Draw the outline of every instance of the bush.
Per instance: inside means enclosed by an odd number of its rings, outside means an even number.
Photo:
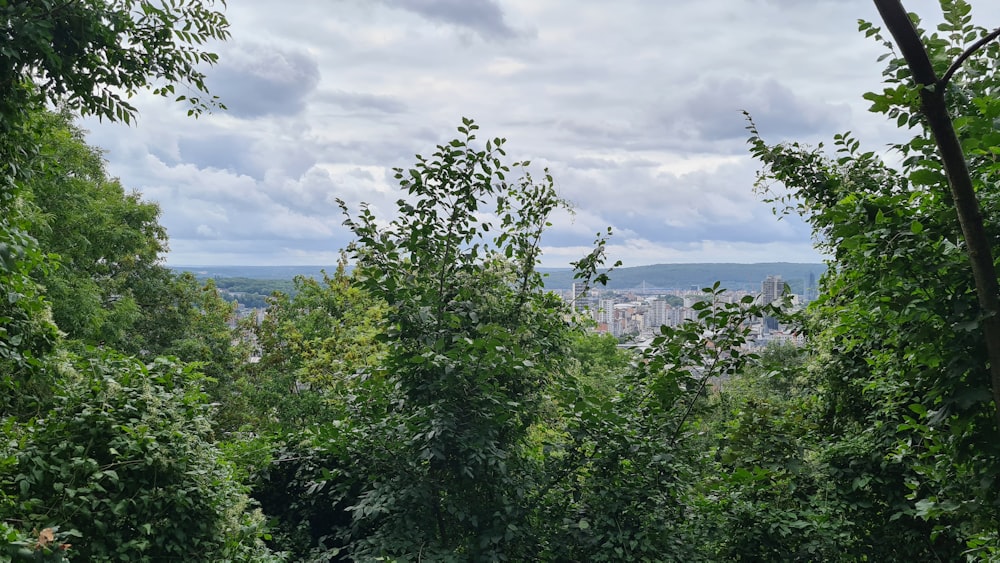
[[[193,385],[191,369],[162,358],[147,366],[131,359],[104,354],[77,362],[75,373],[57,394],[55,405],[46,416],[24,429],[25,444],[17,454],[12,476],[3,483],[20,500],[18,518],[30,527],[75,530],[79,535],[71,548],[74,558],[89,561],[278,561],[262,544],[263,517],[249,506],[248,498],[213,441],[209,407],[204,400],[204,394]]]

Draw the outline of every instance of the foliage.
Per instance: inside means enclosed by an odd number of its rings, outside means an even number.
[[[9,372],[38,372],[40,355],[52,347],[54,329],[39,287],[28,276],[40,268],[48,268],[46,257],[28,231],[32,227],[21,208],[20,185],[38,171],[39,134],[32,120],[47,104],[63,103],[70,109],[112,120],[130,121],[136,110],[125,100],[155,82],[161,84],[153,93],[172,95],[176,84],[193,86],[198,92],[205,92],[204,77],[197,64],[215,62],[216,56],[202,48],[207,40],[228,38],[227,22],[211,0],[184,0],[167,2],[86,0],[16,0],[0,3],[0,27],[4,41],[0,51],[0,286],[9,297],[0,307],[0,316],[6,329],[0,335],[0,361],[11,364]],[[177,100],[190,99],[194,114],[207,107],[201,97],[181,95]]]
[[[850,536],[842,530],[845,518],[829,500],[823,464],[816,459],[817,444],[815,390],[803,375],[805,358],[802,351],[792,346],[772,346],[762,352],[759,361],[723,383],[720,392],[712,398],[699,424],[702,434],[695,440],[705,447],[694,503],[699,526],[707,529],[708,540],[703,548],[712,560],[767,561],[849,560]]]
[[[242,277],[216,277],[214,281],[223,298],[229,301],[234,301],[245,307],[263,309],[268,307],[268,298],[276,292],[283,293],[291,297],[295,297],[296,291],[294,280],[257,279]]]
[[[48,562],[52,563],[67,561],[72,545],[69,541],[74,534],[62,532],[55,528],[45,528],[27,533],[21,531],[0,521],[0,537],[4,541],[0,546],[0,562],[7,563],[18,561]]]
[[[37,283],[31,277],[31,273],[45,270],[51,267],[46,258],[22,228],[13,228],[5,231],[2,223],[13,217],[0,217],[0,253],[11,249],[11,267],[0,273],[0,285],[6,298],[0,300],[0,415],[30,415],[37,400],[49,395],[50,377],[43,369],[44,357],[51,352],[58,338],[58,331],[52,319],[50,310]],[[16,219],[20,225],[26,224]]]
[[[71,553],[87,561],[215,561],[224,560],[261,561],[277,560],[261,545],[262,517],[247,509],[247,499],[213,442],[208,407],[190,369],[162,358],[147,366],[133,360],[104,353],[75,361],[75,375],[69,375],[51,411],[24,430],[14,466],[3,482],[5,490],[19,499],[18,514],[26,525],[76,531]]]
[[[832,257],[810,329],[817,346],[820,381],[826,406],[821,428],[832,435],[826,455],[835,477],[863,483],[871,501],[864,507],[853,495],[859,488],[840,481],[836,499],[852,505],[853,534],[897,539],[889,552],[885,544],[869,545],[867,555],[900,558],[957,560],[970,547],[987,550],[998,520],[997,496],[998,452],[985,350],[975,337],[981,320],[961,234],[934,143],[919,111],[919,96],[903,60],[890,51],[883,92],[865,94],[873,109],[916,131],[912,138],[893,147],[902,159],[896,168],[872,152],[863,152],[858,141],[848,134],[835,137],[836,155],[794,144],[767,145],[752,128],[752,153],[765,165],[760,185],[778,182],[790,188],[789,197],[775,196],[775,202],[800,212],[813,226],[819,243]],[[995,102],[999,46],[994,42],[970,57],[951,79],[946,96],[967,154],[991,238],[998,235],[996,185],[1000,171],[993,157],[1000,145],[994,127],[1000,108]],[[939,74],[971,43],[987,33],[972,25],[966,1],[943,1],[944,21],[936,33],[919,32]],[[861,30],[890,47],[875,27],[862,21]]]
[[[100,152],[84,143],[83,132],[73,125],[67,113],[38,112],[32,115],[37,124],[39,151],[35,165],[38,169],[22,187],[25,204],[31,215],[28,231],[47,252],[58,254],[57,267],[36,271],[34,276],[46,290],[56,324],[71,338],[94,344],[102,342],[117,348],[132,339],[141,316],[132,287],[140,278],[151,277],[159,265],[159,255],[166,250],[166,231],[159,225],[159,206],[142,201],[137,193],[127,194],[118,182],[108,178]]]
[[[618,385],[627,371],[631,369],[634,358],[632,351],[619,348],[618,339],[609,334],[599,334],[579,331],[571,334],[567,356],[571,363],[567,368],[575,381],[575,385],[584,387],[602,396],[609,397],[617,392]]]
[[[269,429],[280,433],[297,431],[309,425],[327,422],[338,414],[329,404],[343,402],[345,396],[359,392],[359,374],[370,373],[384,355],[385,345],[379,339],[383,330],[385,304],[371,296],[347,274],[343,261],[331,277],[325,273],[321,281],[301,276],[294,279],[293,296],[277,292],[270,298],[268,312],[260,323],[247,327],[260,353],[259,361],[246,366],[235,386],[245,402],[247,423],[257,430]]]
[[[204,49],[206,40],[227,38],[227,23],[212,0],[120,1],[15,0],[0,3],[0,26],[4,40],[0,52],[0,285],[6,298],[0,304],[0,378],[3,448],[0,463],[1,556],[53,562],[75,553],[89,560],[275,560],[260,544],[261,519],[248,509],[245,495],[211,442],[208,407],[171,362],[157,361],[149,368],[130,360],[88,352],[83,358],[70,357],[60,344],[52,313],[74,338],[124,347],[149,343],[134,330],[170,307],[154,311],[143,306],[180,284],[155,264],[166,240],[154,207],[125,192],[106,177],[99,154],[86,146],[66,116],[47,113],[42,108],[57,104],[76,112],[129,123],[137,111],[126,99],[151,86],[155,95],[174,95],[175,85],[194,88],[196,96],[178,95],[177,101],[190,100],[193,115],[215,103],[201,98],[206,89],[199,65],[217,60]],[[83,534],[67,551],[67,534]],[[42,294],[46,291],[56,304],[54,312]],[[50,250],[63,254],[60,269]],[[196,310],[189,300],[179,305],[186,311]],[[180,333],[165,329],[171,343]],[[173,327],[192,328],[186,320]]]
[[[418,156],[415,168],[395,171],[406,197],[397,201],[398,214],[386,227],[366,207],[345,222],[357,238],[350,251],[357,262],[358,283],[375,297],[387,302],[387,350],[380,371],[392,386],[384,419],[365,421],[372,440],[369,478],[358,502],[352,508],[354,532],[364,532],[353,544],[353,557],[368,558],[379,556],[475,559],[510,557],[524,547],[523,471],[520,453],[529,429],[538,418],[546,383],[557,372],[567,333],[561,299],[542,290],[542,278],[536,269],[547,216],[561,204],[548,174],[538,183],[526,172],[527,162],[504,163],[504,139],[487,139],[484,149],[475,147],[477,125],[464,119],[460,138],[438,147],[431,159]]]
[[[0,286],[6,298],[0,300],[0,388],[3,398],[1,414],[23,413],[30,411],[31,398],[47,395],[48,379],[41,370],[44,356],[53,349],[58,335],[49,307],[43,296],[43,290],[32,278],[32,274],[51,272],[52,264],[49,256],[43,252],[29,233],[31,215],[24,201],[13,188],[15,180],[28,174],[23,170],[30,165],[34,156],[36,131],[26,129],[7,136],[0,135],[0,153],[7,151],[12,153],[6,160],[0,156]]]
[[[145,0],[110,1],[106,0],[11,0],[0,5],[0,19],[5,46],[0,53],[0,133],[18,120],[18,115],[34,100],[51,103],[63,103],[74,110],[128,123],[137,111],[127,100],[141,90],[160,84],[153,93],[164,96],[174,94],[175,84],[191,87],[199,93],[207,93],[200,65],[214,63],[218,57],[201,47],[208,41],[228,39],[228,23],[213,0],[185,0],[168,2]],[[207,102],[196,96],[179,95],[178,102],[186,99],[192,104],[191,113],[199,112],[207,107]]]
[[[271,341],[268,352],[293,362],[284,364],[284,369],[295,373],[299,382],[313,387],[341,391],[350,386],[351,380],[356,373],[369,371],[379,362],[384,346],[378,341],[385,304],[368,296],[346,272],[346,263],[342,261],[332,277],[324,273],[322,281],[298,276],[295,280],[295,295],[287,300],[276,298],[262,325],[279,335],[280,342]]]
[[[633,366],[612,379],[613,392],[587,385],[585,380],[566,380],[558,397],[561,412],[557,421],[559,432],[547,444],[555,452],[544,460],[546,482],[536,493],[540,501],[535,517],[546,560],[631,561],[694,561],[703,557],[700,547],[707,539],[703,530],[694,522],[693,513],[697,508],[690,489],[699,463],[699,442],[694,439],[695,416],[703,406],[711,382],[730,378],[755,358],[741,351],[749,335],[748,320],[775,310],[752,303],[752,297],[736,303],[727,302],[719,285],[704,290],[707,299],[696,304],[698,318],[677,327],[661,326],[661,334],[652,340]]]
[[[367,458],[368,454],[352,443],[357,437],[364,443],[372,441],[370,437],[353,436],[343,425],[316,425],[302,433],[297,441],[274,448],[272,462],[257,469],[254,475],[253,495],[266,515],[271,519],[273,544],[288,552],[293,561],[349,561],[352,517],[350,507],[356,503],[363,488],[364,467],[358,462]]]

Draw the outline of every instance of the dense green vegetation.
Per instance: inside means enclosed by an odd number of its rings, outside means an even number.
[[[590,334],[543,281],[539,244],[550,214],[564,206],[548,173],[507,157],[504,138],[478,139],[478,125],[463,119],[458,136],[395,174],[404,197],[391,218],[340,205],[355,239],[338,268],[318,279],[300,277],[269,298],[269,315],[261,322],[233,323],[234,308],[219,291],[261,294],[251,281],[217,282],[167,270],[158,260],[167,243],[156,207],[107,177],[99,152],[85,144],[73,121],[74,110],[125,120],[131,109],[100,89],[143,87],[152,73],[168,81],[200,85],[201,75],[183,61],[213,60],[190,35],[147,35],[150,26],[180,26],[190,16],[205,37],[225,37],[225,20],[206,2],[191,1],[156,11],[146,2],[66,4],[84,38],[62,50],[38,47],[67,30],[42,20],[35,9],[48,1],[0,4],[3,21],[27,21],[15,62],[1,52],[3,96],[0,276],[7,297],[0,304],[0,561],[987,561],[1000,559],[1000,442],[983,325],[987,320],[937,148],[921,116],[927,96],[912,82],[909,67],[890,50],[884,92],[865,95],[879,111],[913,131],[913,138],[894,147],[895,167],[848,135],[836,136],[833,149],[769,143],[751,126],[750,151],[761,162],[760,188],[781,212],[801,214],[831,257],[816,302],[793,319],[809,338],[805,347],[773,346],[756,355],[746,351],[750,319],[783,314],[778,306],[728,302],[721,284],[704,289],[695,321],[662,330],[643,352],[618,349],[616,339]],[[998,43],[970,25],[968,4],[946,0],[939,32],[919,31],[951,109],[989,237],[998,232]],[[574,265],[574,280],[585,285],[607,283],[605,233],[598,233],[593,250]],[[120,52],[146,40],[160,55]],[[49,101],[69,102],[61,113],[43,109]],[[114,16],[117,24],[102,32],[93,24]],[[865,34],[884,42],[880,30],[863,22]],[[80,45],[99,53],[82,58]]]

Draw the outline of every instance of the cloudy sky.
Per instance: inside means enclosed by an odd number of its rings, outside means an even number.
[[[860,94],[879,87],[881,48],[857,32],[857,19],[878,20],[872,2],[860,0],[359,0],[229,0],[232,40],[215,47],[221,63],[207,70],[210,87],[230,109],[195,119],[185,117],[186,107],[142,94],[135,102],[141,113],[135,126],[84,121],[91,143],[106,149],[110,173],[160,205],[170,239],[169,265],[331,265],[350,238],[334,199],[369,203],[378,215],[389,216],[399,195],[391,168],[411,166],[414,154],[432,154],[435,145],[453,139],[463,116],[477,120],[483,137],[506,137],[509,156],[551,169],[560,195],[574,203],[575,215],[558,215],[545,241],[544,266],[560,267],[583,255],[596,232],[610,226],[616,231],[608,253],[628,266],[686,262],[816,262],[808,228],[796,219],[777,220],[752,189],[756,165],[747,155],[742,109],[751,112],[765,140],[819,142],[850,129],[875,151],[902,135],[868,112]],[[1000,7],[994,1],[978,0],[973,20],[986,28],[1000,26]],[[931,19],[938,13],[936,0],[907,0],[906,7]]]

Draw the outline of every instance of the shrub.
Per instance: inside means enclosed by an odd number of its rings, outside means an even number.
[[[43,417],[25,429],[23,448],[18,452],[12,478],[4,482],[20,500],[21,520],[38,529],[49,527],[78,531],[79,537],[72,545],[73,556],[88,561],[277,561],[261,542],[263,518],[258,511],[250,510],[248,498],[211,438],[210,409],[196,385],[191,369],[161,357],[147,366],[133,359],[103,353],[76,362],[76,377],[70,377],[57,394],[54,407]]]

